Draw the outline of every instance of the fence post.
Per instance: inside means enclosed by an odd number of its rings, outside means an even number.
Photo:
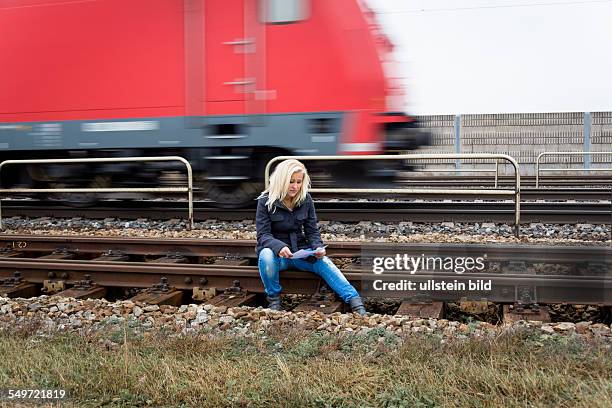
[[[460,155],[461,151],[461,116],[462,115],[458,114],[455,117],[454,126],[455,146],[455,153]],[[460,159],[456,159],[455,162],[455,167],[458,171],[461,167],[461,163]]]
[[[583,122],[583,152],[590,152],[591,142],[590,140],[592,120],[590,112],[585,112]],[[583,155],[583,165],[585,170],[590,169],[590,155]]]

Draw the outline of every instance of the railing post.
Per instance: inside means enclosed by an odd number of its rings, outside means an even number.
[[[499,162],[497,158],[495,161],[495,183],[494,187],[497,188],[498,186],[498,176]]]
[[[185,164],[187,172],[188,184],[187,189],[188,187],[188,214],[190,229],[194,228],[193,204],[193,176],[191,164],[185,159],[181,157],[177,156],[175,157]]]
[[[535,174],[536,177],[535,182],[535,187],[538,188],[539,188],[539,183],[540,165],[540,161],[541,157],[546,153],[544,152],[543,152],[539,154],[536,159]]]
[[[520,187],[521,189],[520,182],[520,170],[518,162],[509,156],[508,159],[513,165],[515,169],[515,236],[518,238],[520,234]]]
[[[455,144],[454,146],[456,155],[461,153],[461,115],[459,114],[455,116],[454,127]],[[455,162],[455,167],[458,171],[461,167],[461,164],[460,159],[456,159]]]
[[[590,112],[585,112],[583,122],[583,151],[587,153],[590,152],[591,142],[590,138],[591,132],[591,128],[592,120]],[[583,155],[583,168],[588,171],[590,168],[590,155]]]

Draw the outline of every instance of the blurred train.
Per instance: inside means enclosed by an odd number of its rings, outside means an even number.
[[[389,73],[392,46],[365,4],[355,0],[0,0],[0,159],[111,157],[178,155],[187,158],[193,165],[197,189],[221,206],[240,206],[252,200],[262,189],[263,167],[272,156],[283,155],[387,154],[414,149],[428,142],[429,137],[421,132],[415,119],[402,113],[403,94]],[[93,165],[48,165],[6,166],[1,173],[3,187],[76,187],[157,186],[182,167],[171,163],[109,163]],[[339,180],[384,176],[400,170],[399,165],[389,168],[347,162],[336,169]]]

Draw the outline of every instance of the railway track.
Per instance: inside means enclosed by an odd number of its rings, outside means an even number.
[[[67,296],[80,297],[85,296],[100,297],[111,287],[159,289],[158,297],[185,291],[193,296],[208,290],[221,291],[227,288],[245,293],[262,293],[263,289],[256,264],[253,241],[220,240],[164,239],[28,236],[0,236],[0,245],[5,248],[0,254],[0,292],[20,296],[34,296],[42,285],[49,293],[58,291]],[[386,254],[390,252],[419,257],[485,257],[487,267],[477,273],[457,273],[440,269],[409,275],[397,272],[385,274],[385,280],[396,281],[408,278],[418,284],[432,280],[469,284],[470,280],[491,281],[491,290],[470,291],[469,296],[494,302],[527,304],[570,303],[612,305],[612,249],[605,247],[562,247],[558,246],[423,244],[369,244],[350,242],[331,242],[327,253],[341,266],[348,280],[370,296],[378,296],[371,284],[377,278],[367,266],[351,262],[365,254]],[[314,294],[321,283],[315,274],[292,271],[283,274],[281,282],[286,293]],[[446,291],[430,291],[426,293],[410,292],[410,296],[422,300],[422,296],[432,301],[457,301],[460,292]],[[406,296],[406,291],[397,293],[401,298]],[[394,294],[381,292],[386,298]]]
[[[466,201],[452,200],[434,201],[428,200],[398,201],[332,200],[316,200],[318,219],[325,221],[358,222],[363,221],[395,222],[400,221],[435,222],[482,222],[513,223],[515,207],[512,201],[488,201],[478,200]],[[77,208],[41,201],[6,200],[2,202],[4,216],[71,218],[78,217],[100,219],[107,218],[136,219],[140,218],[161,219],[182,218],[186,217],[186,202],[164,201],[106,201],[93,207]],[[612,199],[603,199],[599,193],[586,192],[591,201],[584,201],[573,199],[562,201],[527,201],[524,192],[521,207],[521,222],[526,223],[538,222],[547,223],[610,223],[612,219]],[[254,218],[254,208],[240,209],[221,209],[212,207],[209,202],[194,202],[194,216],[196,220],[216,219],[226,221],[233,221]],[[550,194],[550,200],[562,198],[561,193]]]
[[[404,184],[437,187],[447,186],[451,187],[478,186],[494,186],[494,173],[484,173],[476,176],[462,175],[451,177],[447,175],[441,175],[413,172],[411,173],[403,173],[397,182]],[[609,188],[612,184],[612,176],[609,174],[601,174],[588,176],[572,175],[565,174],[561,175],[557,174],[552,175],[548,174],[540,174],[540,189],[559,188]],[[514,176],[499,175],[498,180],[499,186],[510,187],[514,186]],[[528,189],[535,187],[535,176],[527,176],[521,175],[521,186]]]

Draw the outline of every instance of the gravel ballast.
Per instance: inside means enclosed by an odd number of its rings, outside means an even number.
[[[344,241],[410,243],[424,242],[449,243],[518,243],[552,245],[610,245],[612,229],[608,224],[548,224],[534,223],[521,226],[520,238],[514,237],[512,225],[489,223],[427,223],[405,222],[396,223],[363,221],[358,223],[320,222],[319,227],[324,241]],[[165,221],[159,221],[140,219],[131,221],[115,219],[94,220],[81,218],[61,219],[43,217],[32,219],[11,216],[3,221],[6,234],[63,235],[115,236],[124,237],[200,238],[205,239],[239,239],[254,240],[256,235],[254,220],[232,221],[209,220],[195,223],[195,229],[189,230],[187,221],[176,219]]]
[[[334,333],[350,333],[365,334],[373,330],[380,330],[401,336],[420,335],[432,335],[441,338],[495,337],[503,332],[523,328],[533,329],[546,338],[557,336],[578,336],[590,339],[594,338],[612,343],[612,328],[604,323],[580,322],[576,323],[568,322],[544,323],[537,321],[520,321],[506,325],[495,325],[477,321],[465,323],[443,319],[427,319],[399,316],[373,314],[363,317],[349,313],[334,313],[326,315],[317,311],[303,312],[277,312],[262,308],[214,306],[207,304],[191,304],[178,307],[166,305],[148,305],[126,300],[111,302],[102,299],[78,300],[53,296],[41,296],[28,299],[19,298],[13,299],[0,297],[0,329],[24,328],[38,333],[118,331],[131,330],[142,334],[154,329],[161,329],[173,336],[185,336],[206,333],[221,333],[248,337],[265,334],[269,331],[296,329]]]

